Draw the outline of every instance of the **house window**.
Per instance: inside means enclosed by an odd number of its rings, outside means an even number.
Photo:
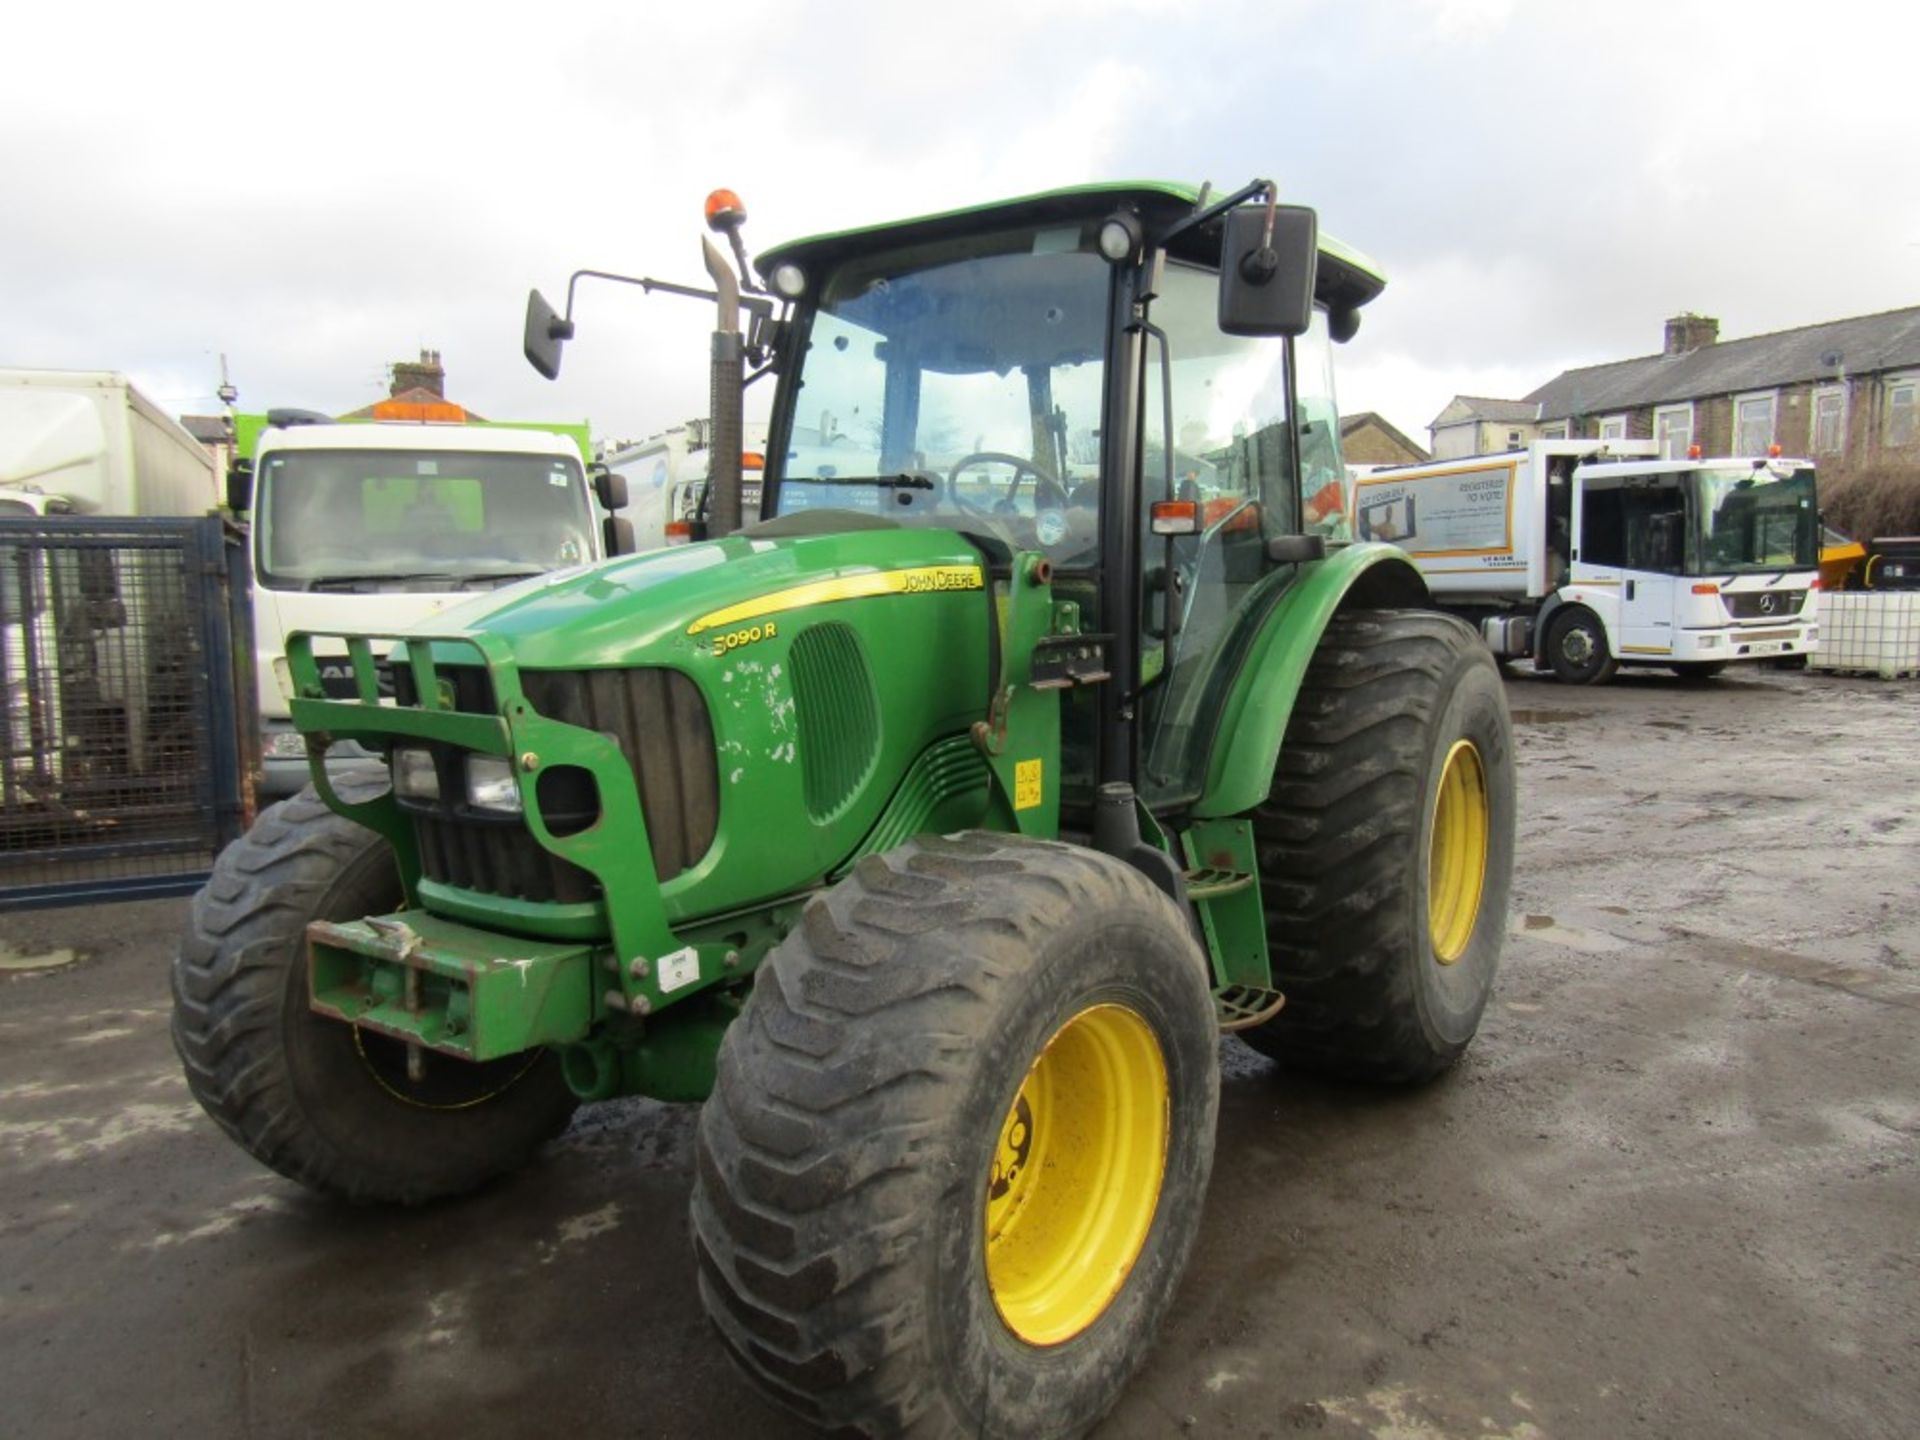
[[[1735,400],[1732,452],[1737,456],[1760,456],[1766,454],[1774,439],[1776,392],[1738,396]]]
[[[1909,375],[1890,378],[1887,383],[1886,398],[1885,442],[1889,447],[1913,445],[1916,439],[1916,392],[1920,390],[1920,377]]]
[[[1662,457],[1672,459],[1684,459],[1692,442],[1693,428],[1693,406],[1688,403],[1679,405],[1657,408],[1654,413],[1654,434],[1659,443]]]
[[[1539,433],[1541,440],[1564,440],[1568,438],[1568,424],[1564,421],[1542,427]]]
[[[1507,446],[1509,450],[1521,448],[1522,442],[1521,432],[1517,430],[1508,430],[1507,435]]]
[[[1816,391],[1813,398],[1812,432],[1811,437],[1812,449],[1815,454],[1838,454],[1844,451],[1846,435],[1846,393],[1843,388],[1835,387]]]
[[[1603,441],[1614,440],[1623,440],[1627,438],[1627,418],[1623,415],[1602,418],[1599,423],[1598,438]]]

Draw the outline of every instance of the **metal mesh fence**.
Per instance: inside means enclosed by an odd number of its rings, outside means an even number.
[[[220,521],[36,519],[0,519],[0,675],[4,675],[5,703],[0,708],[0,908],[182,892],[194,888],[240,820],[243,791],[235,658],[234,622],[245,610],[234,602],[230,545]]]

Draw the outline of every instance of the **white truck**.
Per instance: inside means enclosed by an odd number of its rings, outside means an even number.
[[[1809,461],[1778,458],[1660,459],[1655,441],[1540,441],[1523,450],[1372,471],[1353,480],[1351,506],[1356,537],[1391,542],[1409,552],[1439,603],[1473,622],[1497,657],[1532,660],[1567,683],[1604,682],[1621,666],[1664,666],[1683,676],[1704,678],[1735,662],[1806,655],[1816,647],[1820,535],[1815,470]]]
[[[97,732],[96,761],[111,758],[122,774],[143,774],[159,727],[178,720],[165,698],[192,657],[182,648],[190,627],[178,578],[123,562],[103,547],[6,545],[0,538],[0,668],[7,689],[0,729],[9,804],[25,800],[18,787],[59,780],[70,746]],[[220,504],[213,458],[203,446],[116,372],[0,368],[0,517],[188,518],[206,515]]]
[[[337,423],[310,411],[270,411],[263,426],[241,425],[242,466],[230,488],[235,507],[252,509],[253,612],[262,731],[262,795],[290,795],[310,778],[304,744],[290,723],[285,636],[295,630],[332,634],[397,632],[481,591],[633,550],[633,529],[625,518],[596,519],[595,502],[610,512],[628,503],[624,477],[596,469],[591,484],[583,460],[583,427],[382,420]],[[337,662],[320,655],[323,684],[344,697],[353,691],[343,650]],[[372,768],[376,759],[344,741],[329,753],[341,769]]]
[[[648,550],[667,545],[688,543],[703,516],[710,455],[706,421],[696,419],[670,428],[643,441],[607,452],[601,459],[610,470],[626,477],[631,504],[628,514],[634,525],[638,548]],[[764,421],[746,421],[743,426],[743,512],[751,516],[758,514],[760,476],[768,427]]]

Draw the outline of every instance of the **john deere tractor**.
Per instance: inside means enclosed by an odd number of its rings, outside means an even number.
[[[1081,1433],[1111,1406],[1169,1307],[1197,1232],[1214,1149],[1220,1032],[1232,1030],[1284,1068],[1399,1083],[1431,1078],[1461,1056],[1477,1029],[1503,941],[1515,820],[1511,730],[1494,664],[1467,626],[1435,611],[1402,552],[1349,541],[1330,358],[1384,278],[1260,180],[1224,196],[1158,182],[1085,186],[784,244],[749,264],[731,196],[710,205],[709,288],[639,283],[713,299],[714,475],[705,541],[523,582],[402,636],[290,637],[291,711],[312,755],[313,790],[265,812],[197,897],[175,974],[175,1037],[196,1097],[242,1147],[284,1175],[345,1200],[414,1203],[465,1192],[525,1162],[583,1103],[636,1094],[702,1104],[691,1210],[701,1296],[730,1353],[771,1398],[836,1433],[1041,1437]],[[741,515],[737,436],[743,384],[773,380],[764,488]],[[563,314],[531,297],[528,356],[551,377],[573,326],[573,285]],[[325,750],[348,740],[386,757],[386,784],[328,782]]]

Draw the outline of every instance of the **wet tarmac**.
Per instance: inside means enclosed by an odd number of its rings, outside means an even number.
[[[1195,1260],[1156,1353],[1096,1435],[1276,1437],[1913,1437],[1920,1422],[1920,686],[1760,672],[1695,685],[1647,674],[1592,691],[1510,680],[1520,748],[1522,827],[1511,942],[1480,1041],[1453,1075],[1420,1091],[1383,1093],[1291,1080],[1229,1041],[1216,1175]],[[799,1436],[734,1376],[699,1316],[686,1228],[691,1110],[630,1101],[588,1110],[536,1166],[472,1200],[413,1213],[332,1208],[252,1165],[189,1099],[166,1040],[166,969],[185,903],[149,903],[0,918],[0,1436]]]

